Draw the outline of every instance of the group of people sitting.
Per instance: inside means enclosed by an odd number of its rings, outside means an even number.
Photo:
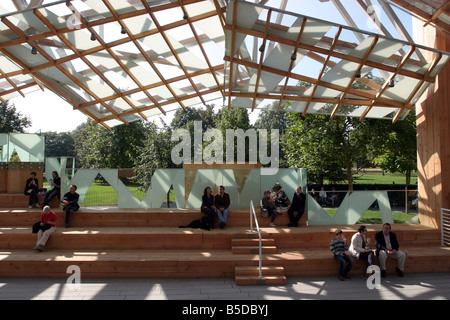
[[[272,216],[269,226],[274,227],[274,219],[281,213],[278,208],[281,207],[287,207],[287,211],[290,219],[289,227],[293,226],[297,227],[300,220],[305,210],[306,197],[305,197],[300,186],[297,187],[292,199],[292,201],[289,200],[284,191],[279,184],[276,184],[272,190],[265,191],[261,201],[261,210],[267,212],[267,216]],[[198,223],[199,227],[210,230],[215,228],[215,221],[217,216],[220,228],[222,229],[226,226],[229,213],[230,202],[230,195],[225,191],[225,187],[221,185],[217,194],[212,195],[212,190],[210,187],[206,187],[202,197],[201,212],[205,214],[203,226],[201,226],[201,222]]]
[[[70,218],[71,214],[79,210],[79,195],[76,191],[78,186],[74,185],[71,185],[69,191],[61,198],[60,196],[61,184],[61,180],[57,172],[53,170],[52,177],[49,182],[53,189],[46,191],[42,205],[43,211],[40,218],[40,221],[33,226],[33,233],[38,233],[38,237],[35,249],[38,251],[42,251],[51,233],[55,231],[57,216],[51,209],[49,205],[50,201],[55,197],[61,199],[61,206],[65,214],[65,226],[67,229],[70,225]],[[31,172],[30,176],[25,183],[25,187],[24,194],[29,196],[29,208],[40,207],[37,197],[40,191],[38,179],[36,177],[36,172]]]
[[[338,279],[342,280],[350,278],[349,273],[353,267],[354,263],[353,259],[345,253],[348,249],[349,254],[353,257],[367,262],[367,270],[366,275],[370,277],[373,273],[370,267],[374,265],[375,261],[374,257],[377,256],[379,261],[381,277],[386,277],[386,262],[387,258],[392,258],[398,261],[396,268],[397,276],[403,277],[403,273],[406,254],[399,250],[399,243],[397,239],[396,234],[391,231],[391,225],[388,223],[383,223],[383,230],[375,234],[375,254],[369,246],[370,240],[367,236],[367,230],[366,226],[362,225],[358,227],[358,232],[352,236],[350,246],[347,242],[342,230],[338,228],[335,232],[336,237],[331,240],[330,249],[333,254],[335,259],[339,262],[339,272]]]
[[[321,190],[317,193],[313,187],[309,193],[314,200],[319,203],[322,207],[326,207],[329,202],[331,202],[331,206],[334,207],[339,204],[339,195],[334,186],[331,191],[329,196],[327,193],[324,187],[321,187]]]

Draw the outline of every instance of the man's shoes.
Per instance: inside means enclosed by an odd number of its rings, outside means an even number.
[[[220,222],[220,224],[219,224],[221,229],[223,229],[224,228],[226,224],[224,222]]]
[[[271,227],[275,227],[276,225],[272,222],[270,222],[269,225]]]
[[[386,270],[381,270],[381,277],[384,278],[386,277]]]
[[[41,245],[37,245],[34,249],[40,252],[44,251],[43,250],[43,246]]]
[[[395,268],[399,277],[403,277],[404,275],[403,271],[401,270],[397,267]]]
[[[70,227],[69,223],[66,223],[65,226],[65,228],[69,228]]]
[[[340,281],[344,281],[344,277],[343,276],[339,274],[338,277],[338,278]]]

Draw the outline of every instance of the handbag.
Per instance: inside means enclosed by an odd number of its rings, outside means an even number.
[[[261,210],[261,217],[266,218],[269,216],[268,211],[267,209],[263,208]]]
[[[44,231],[48,230],[51,226],[48,224],[43,224],[45,225],[41,227],[40,224],[42,222],[38,221],[40,222],[36,222],[32,227],[32,233],[38,233],[40,229],[41,230]]]

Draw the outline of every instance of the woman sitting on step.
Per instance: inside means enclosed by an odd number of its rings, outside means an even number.
[[[43,212],[40,219],[39,228],[36,245],[34,249],[38,251],[42,251],[51,234],[56,231],[56,223],[57,217],[55,213],[51,211],[50,206],[46,206],[43,208]]]

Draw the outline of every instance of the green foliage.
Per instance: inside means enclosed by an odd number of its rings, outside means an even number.
[[[75,143],[73,135],[71,132],[64,132],[60,133],[52,132],[41,133],[45,136],[45,157],[60,157],[62,156],[75,157],[76,155]]]
[[[28,117],[24,116],[19,112],[16,109],[14,105],[9,105],[6,103],[0,102],[0,133],[23,133],[25,128],[31,127],[31,121]]]
[[[349,184],[349,190],[353,189],[352,175],[369,165],[375,157],[383,152],[383,143],[386,139],[389,131],[390,122],[382,120],[367,119],[361,122],[358,118],[344,117],[336,117],[330,120],[329,116],[309,114],[305,117],[295,114],[291,116],[292,124],[288,129],[281,142],[285,151],[288,163],[292,166],[307,168],[309,173],[308,178],[312,182],[321,184],[325,178],[333,183],[342,181],[346,178]],[[357,164],[356,172],[351,169]]]
[[[410,184],[411,173],[417,169],[417,149],[416,126],[415,112],[410,112],[404,120],[398,121],[393,126],[393,128],[388,137],[384,143],[384,153],[375,158],[375,164],[376,164],[386,171],[394,173],[398,172],[406,175],[406,184]]]
[[[91,121],[88,121],[85,128],[76,133],[75,139],[77,152],[81,165],[85,168],[132,168],[134,165],[134,159],[138,157],[138,148],[142,146],[143,142],[142,138],[145,134],[145,130],[142,121],[137,121],[133,122],[128,125],[122,125],[114,127],[110,130],[95,124]]]

